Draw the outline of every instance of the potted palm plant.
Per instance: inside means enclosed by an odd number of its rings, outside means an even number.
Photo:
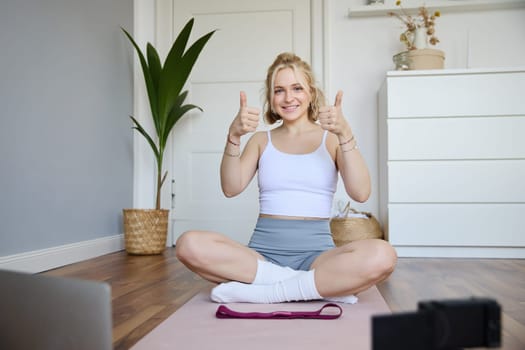
[[[157,176],[155,209],[123,209],[126,252],[132,254],[159,254],[163,252],[166,245],[169,210],[161,209],[161,188],[167,176],[167,171],[163,172],[163,163],[164,153],[170,133],[175,125],[185,113],[195,108],[202,110],[193,104],[184,104],[188,91],[182,91],[200,53],[215,31],[209,32],[198,39],[186,50],[194,21],[193,17],[186,24],[175,40],[162,66],[157,50],[149,43],[147,45],[146,58],[132,36],[123,28],[122,29],[134,47],[138,55],[144,77],[155,133],[150,135],[137,119],[132,116],[133,128],[143,135],[153,151],[156,163]]]

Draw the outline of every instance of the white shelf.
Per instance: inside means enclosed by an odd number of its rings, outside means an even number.
[[[486,74],[509,73],[521,73],[525,72],[525,66],[518,66],[514,67],[501,67],[479,68],[464,68],[444,69],[422,70],[395,70],[386,72],[387,77],[394,77],[417,76],[432,76],[449,75]]]
[[[425,4],[429,11],[439,10],[443,13],[473,11],[510,9],[521,8],[525,7],[525,0],[445,0],[435,1],[413,0],[403,0],[403,9],[408,13],[416,13],[419,7]],[[388,12],[400,13],[400,7],[396,6],[395,2],[391,4],[381,4],[365,5],[350,7],[348,11],[348,17],[353,18],[358,17],[387,16]]]

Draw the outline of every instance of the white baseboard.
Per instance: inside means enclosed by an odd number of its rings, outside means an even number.
[[[24,272],[32,273],[36,273],[67,265],[99,256],[119,251],[124,249],[124,234],[117,234],[119,235],[110,236],[86,241],[54,247],[12,255],[0,257],[0,269]]]
[[[525,259],[525,247],[457,247],[415,246],[394,246],[399,257],[418,257],[441,258],[482,258]]]

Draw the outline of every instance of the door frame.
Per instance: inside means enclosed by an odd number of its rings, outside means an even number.
[[[149,41],[158,48],[162,61],[165,57],[167,45],[172,42],[172,30],[165,30],[172,28],[171,19],[167,20],[163,13],[170,13],[173,9],[173,0],[134,0],[134,15],[133,36],[139,47],[144,48]],[[319,82],[322,86],[327,96],[331,96],[329,89],[329,62],[330,48],[328,15],[330,0],[310,0],[311,14],[311,66]],[[133,138],[133,208],[154,208],[156,169],[154,158],[150,147],[141,135],[134,131]],[[143,76],[138,58],[134,54],[133,91],[133,115],[148,131],[153,129]],[[165,182],[162,191],[162,208],[172,208],[171,176],[167,176],[170,180]],[[164,163],[165,169],[172,169],[171,147],[167,145]],[[173,245],[172,231],[169,227],[167,245]]]

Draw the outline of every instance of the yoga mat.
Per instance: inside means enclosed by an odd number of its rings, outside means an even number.
[[[339,319],[331,320],[293,319],[295,320],[219,319],[214,316],[219,304],[212,302],[209,297],[209,292],[202,292],[196,295],[132,347],[133,350],[182,349],[197,349],[201,350],[212,349],[242,349],[257,350],[280,349],[298,349],[302,350],[315,349],[345,350],[352,349],[371,349],[371,315],[390,313],[388,306],[375,286],[358,295],[360,301],[356,304],[341,304],[344,313]],[[312,301],[275,304],[258,304],[236,303],[227,304],[232,310],[246,312],[250,311],[265,312],[284,310],[295,311],[313,311],[324,305],[325,301]]]

